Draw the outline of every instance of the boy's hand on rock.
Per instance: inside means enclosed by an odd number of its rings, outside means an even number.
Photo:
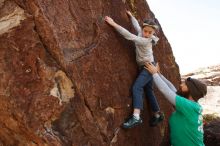
[[[110,17],[109,16],[105,16],[105,20],[108,24],[113,25],[115,24],[114,20]]]
[[[126,11],[127,15],[131,17],[132,15],[133,14],[129,11]]]

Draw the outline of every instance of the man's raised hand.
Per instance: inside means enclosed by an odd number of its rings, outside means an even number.
[[[149,71],[149,73],[153,74],[152,75],[156,73],[158,73],[158,68],[151,63],[146,63],[144,68]]]

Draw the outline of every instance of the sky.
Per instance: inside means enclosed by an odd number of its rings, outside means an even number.
[[[159,21],[164,32],[172,48],[176,61],[180,68],[180,73],[185,74],[193,71],[197,69],[202,67],[206,67],[220,64],[220,0],[147,0],[148,3],[155,16]]]

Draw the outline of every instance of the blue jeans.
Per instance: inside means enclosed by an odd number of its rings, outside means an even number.
[[[142,69],[139,74],[132,88],[133,96],[133,107],[139,109],[143,110],[143,99],[144,91],[149,100],[151,107],[152,111],[155,112],[160,111],[160,109],[156,98],[153,91],[153,78],[151,74],[145,69],[142,66]]]

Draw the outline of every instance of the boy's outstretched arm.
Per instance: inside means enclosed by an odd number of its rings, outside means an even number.
[[[111,17],[107,16],[106,15],[105,20],[109,25],[110,25],[114,27],[114,28],[118,26],[117,22],[116,24],[115,22]]]
[[[126,11],[127,15],[130,17],[132,24],[137,32],[139,36],[141,33],[141,28],[137,20],[132,14],[130,11]]]
[[[160,90],[167,100],[175,106],[176,104],[176,94],[173,90],[172,91],[169,87],[161,78],[158,72],[157,67],[156,67],[152,64],[151,63],[147,63],[145,67],[145,69],[147,69],[153,76],[154,81],[158,89]]]
[[[113,27],[123,36],[128,40],[134,41],[136,43],[141,45],[145,45],[149,43],[151,43],[152,39],[153,38],[145,38],[138,36],[135,35],[131,33],[127,30],[119,25],[115,22],[114,21],[111,17],[107,16],[106,15],[105,20],[106,22]]]

